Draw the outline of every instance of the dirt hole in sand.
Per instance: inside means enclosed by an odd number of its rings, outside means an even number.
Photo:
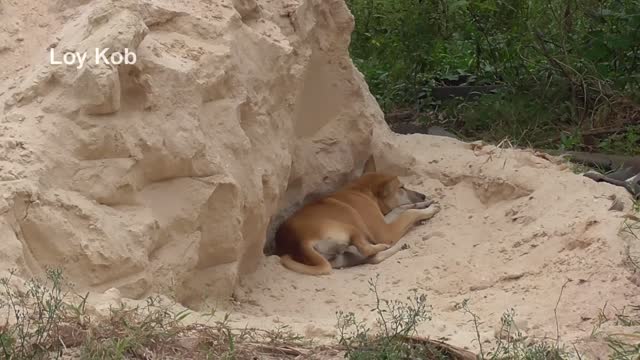
[[[488,207],[504,201],[510,201],[531,195],[532,191],[499,178],[482,178],[476,177],[469,180],[474,190],[476,196],[482,204]]]

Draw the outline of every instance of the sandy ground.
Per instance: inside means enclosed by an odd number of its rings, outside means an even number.
[[[243,278],[231,304],[216,304],[229,311],[236,324],[267,328],[286,324],[304,335],[325,343],[336,340],[336,311],[354,312],[359,319],[372,320],[373,295],[369,290],[368,280],[378,276],[378,290],[382,298],[404,300],[415,290],[428,296],[433,318],[419,327],[420,334],[448,340],[452,343],[477,350],[476,331],[469,316],[454,306],[467,298],[471,310],[480,318],[479,331],[483,341],[492,340],[502,314],[513,307],[522,330],[530,336],[559,338],[567,344],[576,342],[583,348],[598,353],[603,348],[591,344],[591,336],[602,308],[608,319],[599,327],[606,332],[635,330],[616,328],[614,314],[629,305],[640,303],[640,280],[629,260],[640,255],[639,240],[621,231],[633,208],[629,195],[621,188],[597,183],[573,173],[564,166],[553,163],[525,151],[505,150],[490,146],[475,148],[452,139],[419,135],[397,136],[395,145],[416,158],[414,162],[401,165],[410,169],[412,174],[406,178],[411,187],[429,195],[441,204],[443,210],[426,224],[412,230],[405,239],[409,247],[382,264],[339,270],[328,276],[314,277],[297,274],[282,268],[276,256],[266,257],[256,272]],[[75,14],[65,5],[86,3],[81,0],[71,2],[31,0],[28,7],[15,0],[0,2],[0,16],[7,21],[0,26],[0,81],[16,78],[29,70],[25,59],[46,59],[46,48],[53,42],[62,24]],[[23,124],[4,125],[3,137],[12,135]],[[614,197],[624,202],[624,211],[609,211]],[[56,7],[56,15],[29,15],[49,13],[51,7]],[[18,162],[11,159],[4,165],[11,169]],[[31,166],[32,161],[26,158],[24,167]]]
[[[444,209],[425,225],[415,228],[405,238],[410,247],[383,263],[336,271],[329,276],[317,277],[299,275],[282,268],[276,256],[268,257],[257,272],[245,279],[236,295],[235,318],[254,324],[287,324],[309,336],[327,340],[335,336],[336,311],[354,312],[360,319],[372,320],[374,299],[367,281],[378,276],[378,291],[383,299],[405,300],[413,289],[428,296],[433,319],[419,327],[419,333],[436,338],[444,338],[455,344],[477,349],[476,335],[471,316],[456,308],[457,304],[468,298],[470,308],[480,319],[480,334],[483,341],[492,341],[503,312],[514,309],[518,325],[528,336],[556,338],[556,305],[560,339],[566,343],[583,343],[593,331],[598,314],[605,305],[605,312],[639,302],[640,292],[627,261],[629,251],[634,252],[638,244],[620,231],[626,211],[632,210],[630,198],[623,189],[593,182],[551,162],[524,151],[503,150],[489,146],[472,151],[468,145],[451,139],[415,135],[399,137],[399,145],[416,154],[415,175],[406,178],[412,187],[437,199]],[[624,201],[625,212],[608,211],[615,196]]]
[[[31,59],[46,59],[48,55],[47,48],[55,39],[51,35],[60,29],[62,24],[51,15],[50,9],[58,7],[58,1],[40,0],[31,0],[25,6],[24,2],[13,0],[5,0],[0,6],[0,19],[4,20],[0,25],[0,61],[3,65],[0,71],[0,81],[16,76],[16,72],[29,68]]]

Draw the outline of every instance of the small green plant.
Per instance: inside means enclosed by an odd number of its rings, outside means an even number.
[[[560,149],[563,150],[574,150],[578,148],[581,143],[581,137],[579,133],[574,133],[566,134],[568,133],[563,133],[561,134],[560,145]]]
[[[82,347],[82,359],[120,359],[127,356],[138,356],[152,351],[156,353],[164,351],[164,345],[171,343],[186,330],[180,323],[191,313],[185,310],[174,314],[158,297],[148,297],[146,301],[146,306],[142,307],[126,308],[123,304],[118,308],[111,308],[108,322],[90,328]]]
[[[46,280],[34,279],[26,282],[24,291],[18,290],[11,285],[11,281],[17,271],[12,270],[9,277],[0,279],[1,292],[0,309],[7,312],[7,321],[0,329],[0,340],[1,352],[6,359],[43,359],[49,357],[52,353],[57,353],[62,345],[60,333],[60,321],[67,316],[67,310],[63,300],[68,293],[63,290],[66,283],[61,271],[56,269],[46,269]]]
[[[611,351],[611,360],[635,360],[640,358],[640,333],[636,332],[630,333],[626,333],[608,334],[605,338]],[[637,312],[640,310],[640,306],[630,306],[632,312],[635,312],[631,315],[625,312],[627,307],[615,312],[615,325],[626,327],[636,327],[640,325],[640,317]]]
[[[501,332],[507,332],[506,339],[499,338],[496,349],[488,359],[513,359],[542,360],[560,360],[568,358],[567,354],[560,347],[558,343],[550,341],[538,340],[529,341],[518,328],[515,323],[515,312],[512,308],[509,312],[504,313],[501,319]]]
[[[605,301],[603,308],[599,310],[597,315],[590,335],[592,338],[596,338],[600,333],[602,325],[608,321],[609,320],[607,316],[606,315],[606,309],[608,304]]]
[[[340,310],[337,314],[337,323],[339,342],[347,348],[347,355],[350,360],[412,359],[445,359],[444,355],[438,350],[429,346],[418,347],[412,346],[405,341],[407,336],[414,334],[418,325],[431,319],[430,308],[426,301],[426,296],[414,290],[404,301],[382,299],[379,295],[377,282],[378,277],[369,280],[369,291],[373,294],[375,302],[370,310],[376,314],[376,332],[368,327],[364,321],[359,321],[353,313],[345,313]]]
[[[628,235],[631,241],[640,242],[640,238],[637,233],[640,231],[640,221],[630,219],[626,219],[623,223],[621,228],[620,233]],[[629,242],[626,247],[626,251],[627,262],[632,271],[636,272],[640,271],[640,259],[638,254],[632,252],[632,248],[636,248],[638,245],[633,246]],[[635,202],[634,205],[635,208]]]
[[[609,136],[600,142],[598,146],[601,151],[606,153],[619,154],[640,155],[640,128],[637,126],[628,126],[620,133],[615,133]]]
[[[616,325],[625,326],[640,326],[640,306],[636,305],[627,306],[623,307],[620,311],[616,311],[615,318],[616,316]],[[631,314],[626,310],[630,309]]]
[[[590,170],[591,170],[591,168],[585,165],[569,162],[568,163],[569,167],[571,171],[575,174],[582,174]]]
[[[628,340],[622,340],[617,338],[609,337],[607,339],[609,347],[612,351],[611,360],[636,360],[640,358],[640,343],[637,341],[640,340],[640,335],[635,336],[631,337],[631,340],[635,340],[635,344],[630,343]]]
[[[479,329],[480,319],[470,308],[468,299],[465,299],[463,302],[457,305],[458,309],[471,316],[476,332],[476,339],[480,347],[480,359],[487,360],[560,360],[569,359],[568,355],[560,346],[557,341],[551,341],[532,339],[525,336],[517,326],[515,320],[516,314],[514,309],[509,310],[502,315],[500,323],[499,335],[493,351],[489,351],[485,352],[482,345],[483,341],[481,338]]]
[[[635,360],[640,358],[640,333],[637,329],[640,324],[640,306],[636,305],[631,305],[615,311],[614,317],[615,325],[626,327],[636,327],[635,331],[630,333],[610,334],[604,336],[611,351],[611,360]],[[640,221],[628,219],[623,224],[620,232],[627,235],[629,242],[639,242],[640,238],[637,233],[640,228]],[[629,243],[626,248],[627,264],[632,272],[636,272],[640,271],[640,261],[637,255],[631,252],[632,244]],[[598,328],[603,322],[611,320],[606,317],[603,309],[601,317],[602,319],[598,324]],[[631,313],[627,312],[629,308]]]

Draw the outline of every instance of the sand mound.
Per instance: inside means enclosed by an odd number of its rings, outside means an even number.
[[[393,136],[383,121],[382,113],[347,54],[353,19],[342,0],[258,1],[72,0],[11,0],[0,3],[0,175],[0,272],[15,268],[23,278],[41,274],[46,266],[63,267],[67,276],[82,289],[137,299],[152,293],[166,293],[185,305],[226,304],[239,320],[262,326],[285,322],[313,337],[328,339],[335,333],[335,310],[351,311],[370,318],[367,279],[380,274],[379,289],[386,299],[403,299],[413,287],[428,294],[436,319],[422,329],[426,335],[445,336],[460,344],[471,344],[474,334],[467,315],[454,310],[453,304],[467,298],[483,322],[480,326],[483,336],[491,333],[502,312],[513,306],[528,323],[526,331],[538,335],[555,335],[554,307],[564,285],[557,321],[566,340],[581,338],[591,330],[591,319],[606,302],[614,305],[638,301],[638,281],[632,277],[626,260],[636,245],[619,234],[624,213],[632,208],[625,190],[591,181],[527,152],[473,146],[450,139],[427,136]],[[262,250],[276,225],[308,198],[330,191],[357,175],[372,152],[379,168],[408,176],[414,187],[439,199],[444,211],[406,237],[410,247],[383,264],[338,271],[327,277],[304,277],[281,268],[276,257],[265,257]],[[136,64],[96,64],[95,49],[109,48],[107,55],[131,49],[137,54]],[[83,67],[50,63],[51,48],[58,57],[67,52],[89,53]],[[611,194],[624,201],[625,211],[610,211]]]
[[[357,173],[370,153],[374,126],[383,126],[382,114],[347,54],[353,19],[343,1],[195,1],[128,0],[64,1],[29,0],[2,2],[0,50],[1,73],[0,101],[3,105],[0,138],[0,232],[3,247],[0,270],[17,268],[23,278],[41,274],[46,266],[63,266],[68,277],[80,287],[100,292],[114,287],[127,297],[139,298],[153,292],[172,293],[182,303],[198,306],[204,298],[228,298],[240,275],[254,271],[261,260],[267,227],[278,209],[290,207],[312,192],[327,192]],[[113,54],[132,52],[138,56],[135,64],[108,64],[101,55],[105,48],[109,60]],[[50,57],[59,62],[66,53],[88,54],[83,64],[52,64]]]
[[[456,309],[455,304],[469,298],[469,306],[481,319],[480,331],[483,339],[493,339],[503,313],[513,308],[522,330],[529,336],[557,338],[554,310],[560,297],[557,313],[561,339],[570,342],[587,338],[593,330],[594,320],[606,303],[610,311],[640,301],[639,282],[633,278],[628,261],[628,252],[638,255],[638,240],[619,233],[626,212],[610,211],[613,196],[622,200],[627,211],[633,212],[630,197],[623,189],[594,182],[526,151],[504,150],[491,146],[477,147],[448,138],[417,135],[396,137],[397,147],[417,156],[408,179],[414,188],[434,196],[444,209],[425,225],[410,232],[407,236],[409,247],[384,263],[337,271],[328,277],[304,277],[283,269],[275,257],[268,258],[257,272],[243,280],[236,297],[240,305],[236,310],[249,315],[246,319],[250,321],[255,317],[296,325],[298,330],[319,338],[335,336],[336,310],[353,311],[362,319],[372,319],[373,296],[369,291],[368,280],[379,275],[378,289],[382,298],[393,300],[405,300],[413,288],[426,295],[433,308],[433,320],[420,328],[423,335],[448,338],[455,344],[477,347],[475,330],[470,315]]]

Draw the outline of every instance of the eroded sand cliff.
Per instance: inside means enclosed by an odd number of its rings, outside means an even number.
[[[435,318],[421,329],[425,335],[445,336],[462,345],[472,345],[475,332],[466,315],[453,309],[453,304],[468,298],[480,318],[482,335],[490,337],[501,314],[511,306],[528,322],[526,331],[539,336],[555,334],[554,308],[564,285],[557,322],[565,340],[583,339],[592,330],[594,317],[604,303],[620,305],[639,302],[638,280],[628,262],[629,254],[637,254],[637,243],[619,233],[625,214],[633,209],[625,190],[592,182],[531,153],[491,147],[476,147],[447,138],[392,135],[384,123],[382,113],[347,53],[353,19],[342,0],[258,1],[64,0],[11,0],[0,3],[0,207],[0,270],[17,269],[22,279],[41,274],[46,266],[61,266],[76,286],[113,297],[141,298],[152,293],[168,294],[184,305],[198,308],[206,304],[225,302],[233,295],[236,320],[264,326],[285,321],[308,336],[329,339],[333,336],[337,308],[368,317],[367,279],[380,272],[380,290],[386,299],[404,298],[413,287],[428,294]],[[306,199],[330,191],[356,175],[372,152],[380,168],[406,175],[416,189],[433,195],[444,207],[432,221],[408,234],[409,248],[383,264],[338,271],[328,277],[307,277],[290,272],[262,252],[275,225]],[[135,50],[137,63],[129,65],[94,64],[94,48],[108,48],[112,51]],[[88,51],[86,66],[50,65],[51,48],[56,53]],[[624,201],[625,211],[610,211],[611,194]]]

